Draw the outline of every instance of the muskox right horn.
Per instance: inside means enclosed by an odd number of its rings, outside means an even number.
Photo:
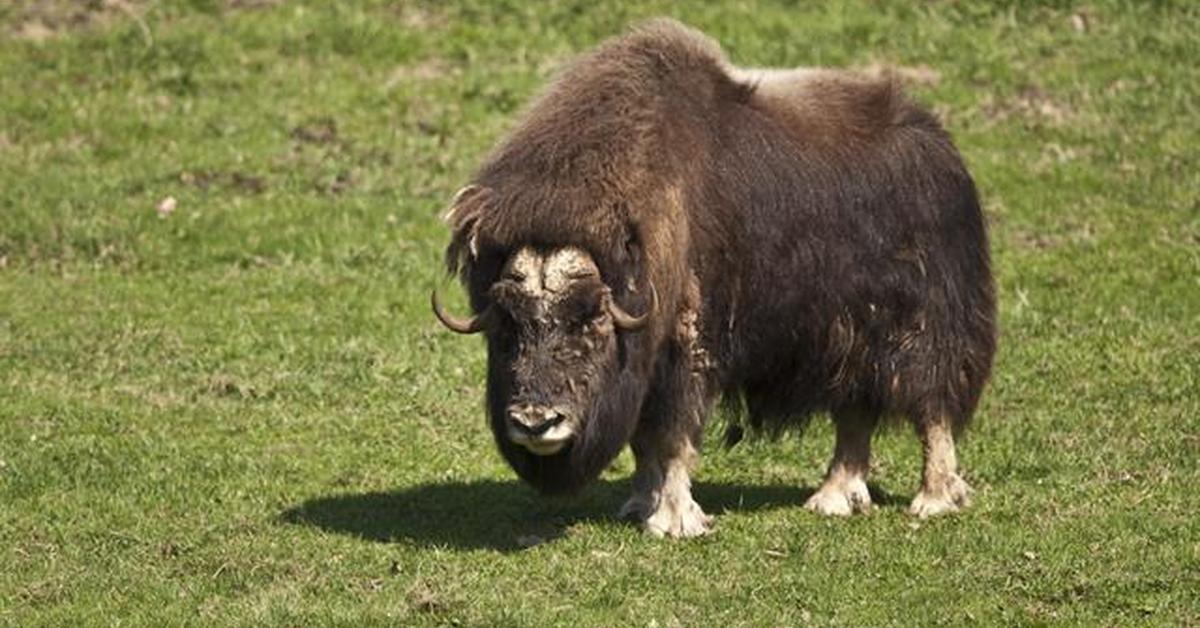
[[[651,282],[650,286],[652,301],[650,308],[640,316],[635,317],[625,311],[610,297],[608,301],[608,308],[613,320],[615,326],[620,329],[628,331],[633,331],[641,329],[646,325],[658,306],[658,294]]]
[[[435,289],[431,294],[431,303],[434,314],[443,325],[452,331],[462,334],[473,334],[484,330],[487,326],[491,313],[490,307],[481,314],[469,319],[462,319],[446,313],[441,307]]]

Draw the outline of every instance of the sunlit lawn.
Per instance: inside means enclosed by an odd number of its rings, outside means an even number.
[[[85,2],[17,0],[0,6],[0,620],[13,625],[137,624],[786,625],[801,624],[1196,624],[1200,619],[1200,203],[1200,4],[1097,1],[1068,10],[1021,2],[660,3],[576,2]],[[633,464],[628,456],[580,499],[546,501],[516,481],[491,444],[482,413],[483,343],[442,332],[427,310],[427,291],[436,284],[458,305],[458,290],[442,282],[439,259],[448,234],[436,215],[561,61],[646,16],[673,15],[714,36],[743,65],[898,65],[916,94],[946,121],[975,175],[989,215],[1001,303],[1001,347],[993,380],[962,453],[976,505],[961,516],[919,523],[902,514],[917,485],[917,441],[902,430],[880,436],[873,478],[882,506],[865,518],[825,521],[799,507],[821,478],[832,439],[822,420],[801,439],[706,448],[696,496],[719,519],[715,535],[682,543],[650,539],[616,517]]]

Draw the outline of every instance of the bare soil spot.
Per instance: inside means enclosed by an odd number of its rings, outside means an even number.
[[[1041,251],[1059,247],[1062,243],[1062,238],[1057,236],[1038,232],[1027,229],[1018,229],[1012,233],[1011,240],[1016,247],[1020,249]]]
[[[454,67],[442,58],[430,58],[416,63],[401,65],[393,70],[383,85],[384,91],[390,91],[405,84],[430,81],[455,76]]]
[[[122,20],[139,20],[149,3],[145,0],[8,0],[10,15],[8,29],[15,38],[28,41],[41,42],[67,33],[105,27]]]
[[[417,612],[428,614],[443,612],[449,608],[450,601],[436,591],[424,581],[418,580],[407,591],[407,600],[411,609]]]
[[[892,77],[898,79],[905,85],[919,87],[935,87],[941,82],[941,72],[927,65],[908,66],[876,61],[859,70],[864,74],[875,77]]]
[[[322,117],[297,126],[293,128],[291,134],[293,138],[301,142],[321,145],[338,143],[339,139],[336,121],[329,117]]]
[[[292,128],[290,135],[293,140],[289,153],[282,158],[279,168],[294,171],[298,169],[311,172],[311,189],[321,194],[340,195],[360,186],[362,182],[360,177],[362,170],[391,165],[393,161],[392,154],[383,148],[359,146],[352,138],[343,136],[336,121],[331,117],[325,116],[310,119]]]
[[[1016,248],[1035,251],[1045,251],[1055,249],[1065,245],[1072,246],[1085,246],[1094,244],[1097,240],[1098,235],[1096,226],[1087,222],[1071,223],[1055,229],[1051,232],[1039,231],[1025,227],[1019,227],[1010,232],[1008,239]]]
[[[317,181],[313,186],[318,192],[329,195],[340,195],[353,187],[355,183],[355,177],[352,171],[348,170],[340,171],[330,179],[325,181]]]
[[[250,194],[260,194],[266,191],[267,185],[264,177],[236,171],[229,172],[214,170],[198,170],[194,171],[184,171],[178,174],[178,180],[183,184],[205,190],[214,187],[220,187]]]
[[[266,9],[281,5],[284,0],[227,0],[227,7],[232,10],[247,9]]]
[[[985,120],[991,123],[999,123],[1015,118],[1057,126],[1069,123],[1079,115],[1077,109],[1039,86],[1027,85],[1019,89],[1015,97],[1000,99],[987,95],[979,108]]]
[[[414,30],[424,30],[444,26],[447,21],[445,16],[427,7],[416,6],[412,3],[400,3],[395,12],[400,22],[404,27]]]
[[[253,384],[224,373],[216,373],[209,377],[207,382],[202,385],[200,393],[219,398],[226,398],[242,400],[255,400],[273,397],[271,391],[263,391]]]

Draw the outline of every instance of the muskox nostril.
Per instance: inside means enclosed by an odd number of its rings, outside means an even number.
[[[545,433],[562,421],[562,416],[554,413],[531,429],[531,433],[536,436],[539,436]]]
[[[541,436],[564,421],[566,416],[558,411],[551,409],[526,406],[509,412],[509,422],[512,427],[523,434],[531,436]]]

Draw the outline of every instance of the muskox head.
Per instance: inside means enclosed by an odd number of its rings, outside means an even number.
[[[487,287],[484,311],[470,319],[459,319],[444,312],[434,297],[433,310],[445,327],[460,333],[485,332],[488,342],[488,408],[492,430],[500,450],[519,475],[545,492],[571,492],[595,477],[613,459],[628,440],[636,423],[645,386],[643,370],[630,363],[629,352],[638,350],[628,336],[639,336],[652,317],[657,298],[641,299],[646,311],[634,316],[619,305],[591,255],[578,247],[550,248],[521,247],[506,258],[497,279]],[[642,290],[653,296],[652,286]]]

